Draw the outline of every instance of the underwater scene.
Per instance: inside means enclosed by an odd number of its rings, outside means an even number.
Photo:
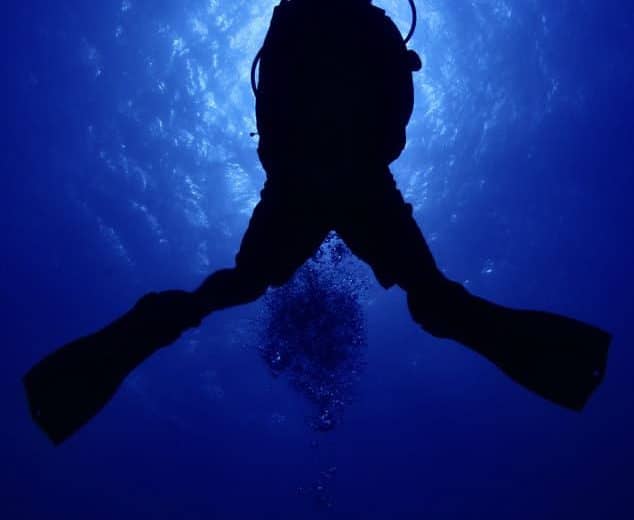
[[[329,232],[315,253],[283,284],[269,284],[248,303],[216,310],[122,375],[100,408],[55,446],[38,425],[38,413],[30,409],[22,377],[40,360],[71,340],[92,334],[131,309],[144,294],[175,289],[193,291],[217,270],[232,267],[267,177],[257,153],[260,140],[252,78],[257,79],[257,56],[278,0],[26,0],[4,1],[4,35],[0,225],[2,229],[0,315],[3,361],[0,365],[0,517],[7,520],[214,519],[634,519],[634,75],[634,4],[618,0],[416,0],[415,27],[409,0],[376,0],[404,37],[415,28],[407,47],[419,54],[421,69],[413,72],[414,106],[407,128],[405,149],[389,168],[442,273],[476,295],[504,306],[562,314],[609,332],[612,338],[602,379],[580,412],[528,388],[500,362],[422,328],[406,292],[393,283],[384,284],[337,231]],[[350,0],[323,0],[333,21]],[[87,383],[99,381],[102,359],[82,375]],[[311,197],[299,190],[291,205],[309,207]],[[363,175],[348,189],[364,193]],[[329,34],[315,17],[313,31]]]

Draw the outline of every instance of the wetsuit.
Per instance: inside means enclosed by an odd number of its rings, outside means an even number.
[[[334,3],[312,0],[294,0],[277,7],[263,47],[256,109],[260,141],[258,152],[268,177],[236,258],[236,268],[211,277],[206,283],[210,311],[226,306],[221,295],[230,291],[233,304],[240,293],[247,302],[263,293],[267,287],[283,285],[301,265],[314,254],[328,233],[335,230],[357,256],[369,264],[383,287],[397,284],[409,292],[417,285],[438,285],[443,279],[412,215],[412,207],[404,201],[389,170],[389,164],[399,156],[405,145],[405,129],[413,108],[412,71],[420,67],[417,56],[408,51],[397,28],[384,12],[362,0]],[[233,290],[210,289],[215,279],[225,279]]]

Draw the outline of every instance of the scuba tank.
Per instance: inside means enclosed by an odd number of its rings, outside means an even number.
[[[250,77],[253,94],[257,97],[257,93],[258,89],[257,84],[257,69],[261,58],[262,50],[262,46],[256,54],[252,63]],[[407,0],[410,6],[412,19],[409,31],[403,41],[405,45],[407,45],[415,32],[417,25],[417,9],[414,0]],[[413,66],[418,68],[411,69],[414,71],[420,70],[422,66],[420,59],[414,51],[408,51],[412,53],[412,58]]]
[[[264,166],[289,162],[288,152],[292,150],[296,158],[307,157],[326,161],[335,157],[364,155],[374,162],[388,164],[399,156],[405,145],[405,129],[413,110],[414,94],[412,73],[422,67],[420,57],[406,45],[414,33],[416,9],[410,0],[414,20],[405,38],[384,11],[365,0],[334,1],[330,0],[283,0],[275,9],[265,40],[252,65],[252,84],[256,97],[256,116],[260,140],[258,150]]]

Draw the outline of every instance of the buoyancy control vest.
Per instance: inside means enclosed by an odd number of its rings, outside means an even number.
[[[289,158],[321,160],[362,155],[367,159],[388,164],[399,156],[405,145],[405,130],[413,109],[413,89],[412,72],[420,69],[421,63],[417,54],[407,48],[399,30],[383,10],[371,5],[370,0],[283,0],[275,9],[260,55],[259,76],[256,93],[256,112],[258,132],[260,137],[259,154],[266,168]]]

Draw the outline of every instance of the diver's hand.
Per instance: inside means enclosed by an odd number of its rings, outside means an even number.
[[[177,340],[183,332],[187,329],[199,326],[204,315],[193,293],[180,290],[169,290],[160,292],[152,292],[145,295],[137,302],[131,312],[133,318],[130,323],[132,333],[148,341],[155,347],[167,346]]]

